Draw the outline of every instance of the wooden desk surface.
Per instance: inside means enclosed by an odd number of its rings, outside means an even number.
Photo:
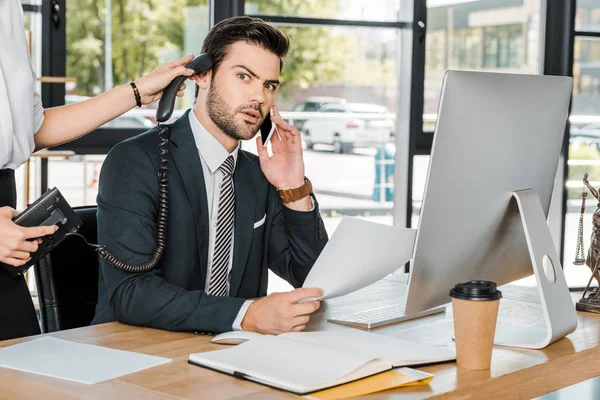
[[[74,341],[172,358],[171,363],[91,386],[0,368],[0,393],[7,398],[133,398],[153,399],[157,398],[264,399],[296,398],[293,395],[188,364],[187,360],[190,353],[214,350],[223,347],[209,343],[211,337],[186,333],[177,333],[112,323],[53,333],[52,336]],[[494,347],[491,371],[470,371],[458,369],[454,362],[419,368],[436,376],[429,386],[398,389],[368,396],[369,399],[416,399],[434,397],[439,399],[532,398],[599,375],[600,349],[600,315],[578,313],[579,327],[574,333],[540,351]],[[405,286],[392,277],[346,297],[323,302],[317,315],[312,317],[308,330],[351,329],[340,325],[327,323],[325,319],[335,312],[366,309],[375,305],[386,305],[402,299]],[[375,330],[377,332],[409,340],[453,348],[451,306],[446,313],[397,324]],[[541,309],[534,288],[502,287],[504,296],[500,309],[500,321],[533,326],[543,325]],[[0,342],[1,347],[36,337]],[[574,302],[581,294],[573,294]]]

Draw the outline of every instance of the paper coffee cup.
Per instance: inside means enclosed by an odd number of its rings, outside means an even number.
[[[452,299],[455,339],[457,352],[457,367],[473,370],[482,370],[490,368],[499,305],[499,301],[502,295],[494,282],[486,281],[472,281],[458,284],[449,292]]]

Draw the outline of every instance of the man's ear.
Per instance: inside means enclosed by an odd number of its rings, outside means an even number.
[[[210,83],[212,78],[212,69],[201,74],[193,76],[189,79],[191,79],[202,89],[207,89],[210,87]]]

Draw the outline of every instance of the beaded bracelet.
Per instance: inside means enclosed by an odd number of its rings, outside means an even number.
[[[137,87],[134,82],[130,82],[131,87],[133,88],[134,94],[136,101],[137,107],[141,107],[142,105],[141,99],[138,88]]]

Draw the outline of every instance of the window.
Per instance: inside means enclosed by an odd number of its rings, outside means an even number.
[[[480,61],[478,56],[480,45],[480,36],[478,30],[465,28],[456,30],[453,39],[454,44],[452,47],[452,56],[449,63],[451,68],[456,69],[474,69],[480,67]]]
[[[112,12],[108,13],[103,2],[86,2],[67,0],[66,9],[68,22],[66,26],[67,44],[67,76],[76,78],[76,82],[67,86],[66,102],[78,101],[101,93],[115,86],[125,84],[149,72],[161,64],[191,54],[199,54],[203,40],[209,30],[209,6],[207,0],[188,0],[184,2],[173,2],[132,0],[112,2]],[[147,119],[152,125],[157,102],[145,106],[141,109],[136,109],[104,126],[104,128],[125,129],[144,129],[146,125],[142,119]],[[177,100],[173,120],[194,103],[194,85],[188,85],[185,96]]]
[[[446,53],[447,49],[447,33],[443,30],[433,30],[427,33],[426,46],[426,59],[428,68],[432,70],[447,70],[447,57]]]
[[[595,32],[600,31],[600,5],[597,0],[577,0],[577,8],[575,20],[575,29],[578,31],[593,31]]]
[[[508,0],[427,0],[427,14],[424,92],[423,99],[423,132],[433,133],[435,125],[443,78],[447,69],[459,69],[534,74],[540,73],[540,38],[543,34],[540,23],[541,1]],[[420,154],[412,156],[412,226],[417,227],[425,185],[429,160],[429,149],[420,149]],[[532,283],[528,281],[522,284]]]
[[[600,189],[600,39],[578,35],[574,41],[573,91],[569,148],[567,187],[567,214],[565,219],[564,240],[564,264],[567,281],[570,286],[583,287],[587,284],[591,271],[584,265],[574,265],[578,238],[582,236],[585,254],[589,248],[593,225],[592,216],[598,202],[587,188],[583,188],[582,177],[586,172],[591,185]],[[587,192],[586,212],[583,218],[583,236],[578,230],[583,190]],[[593,14],[588,9],[588,14]],[[577,18],[581,15],[578,11]]]
[[[483,67],[492,69],[509,68],[519,68],[521,64],[523,55],[522,48],[522,26],[518,25],[510,25],[512,26],[489,27],[484,29],[484,46],[483,44],[484,54]]]
[[[600,39],[592,38],[576,38],[574,46],[574,91],[573,108],[572,113],[575,115],[600,115]]]
[[[540,72],[539,56],[540,40],[540,2],[529,2],[521,0],[457,0],[453,1],[441,0],[427,0],[428,21],[426,41],[424,96],[424,109],[423,132],[433,132],[437,109],[445,69],[498,70],[520,73],[536,74]]]
[[[328,233],[332,234],[344,215],[356,216],[389,224],[393,224],[393,210],[395,143],[395,114],[398,92],[409,93],[398,89],[400,42],[403,29],[411,25],[405,21],[394,25],[393,21],[400,21],[399,0],[379,1],[376,8],[370,2],[359,0],[326,1],[318,0],[310,2],[300,1],[248,0],[245,4],[246,15],[267,16],[290,36],[291,47],[282,72],[282,84],[278,92],[276,102],[284,117],[300,130],[306,148],[304,155],[306,174],[311,180]],[[290,286],[270,273],[269,291],[287,290]],[[252,151],[253,143],[249,142],[242,146]],[[383,26],[380,21],[389,21]]]
[[[400,9],[400,0],[379,0],[376,7],[373,6],[373,2],[369,0],[340,0],[336,1],[324,0],[315,0],[311,1],[301,0],[282,1],[264,0],[246,0],[245,5],[245,13],[251,15],[266,15],[292,17],[314,18],[342,20],[369,21],[399,21]]]

